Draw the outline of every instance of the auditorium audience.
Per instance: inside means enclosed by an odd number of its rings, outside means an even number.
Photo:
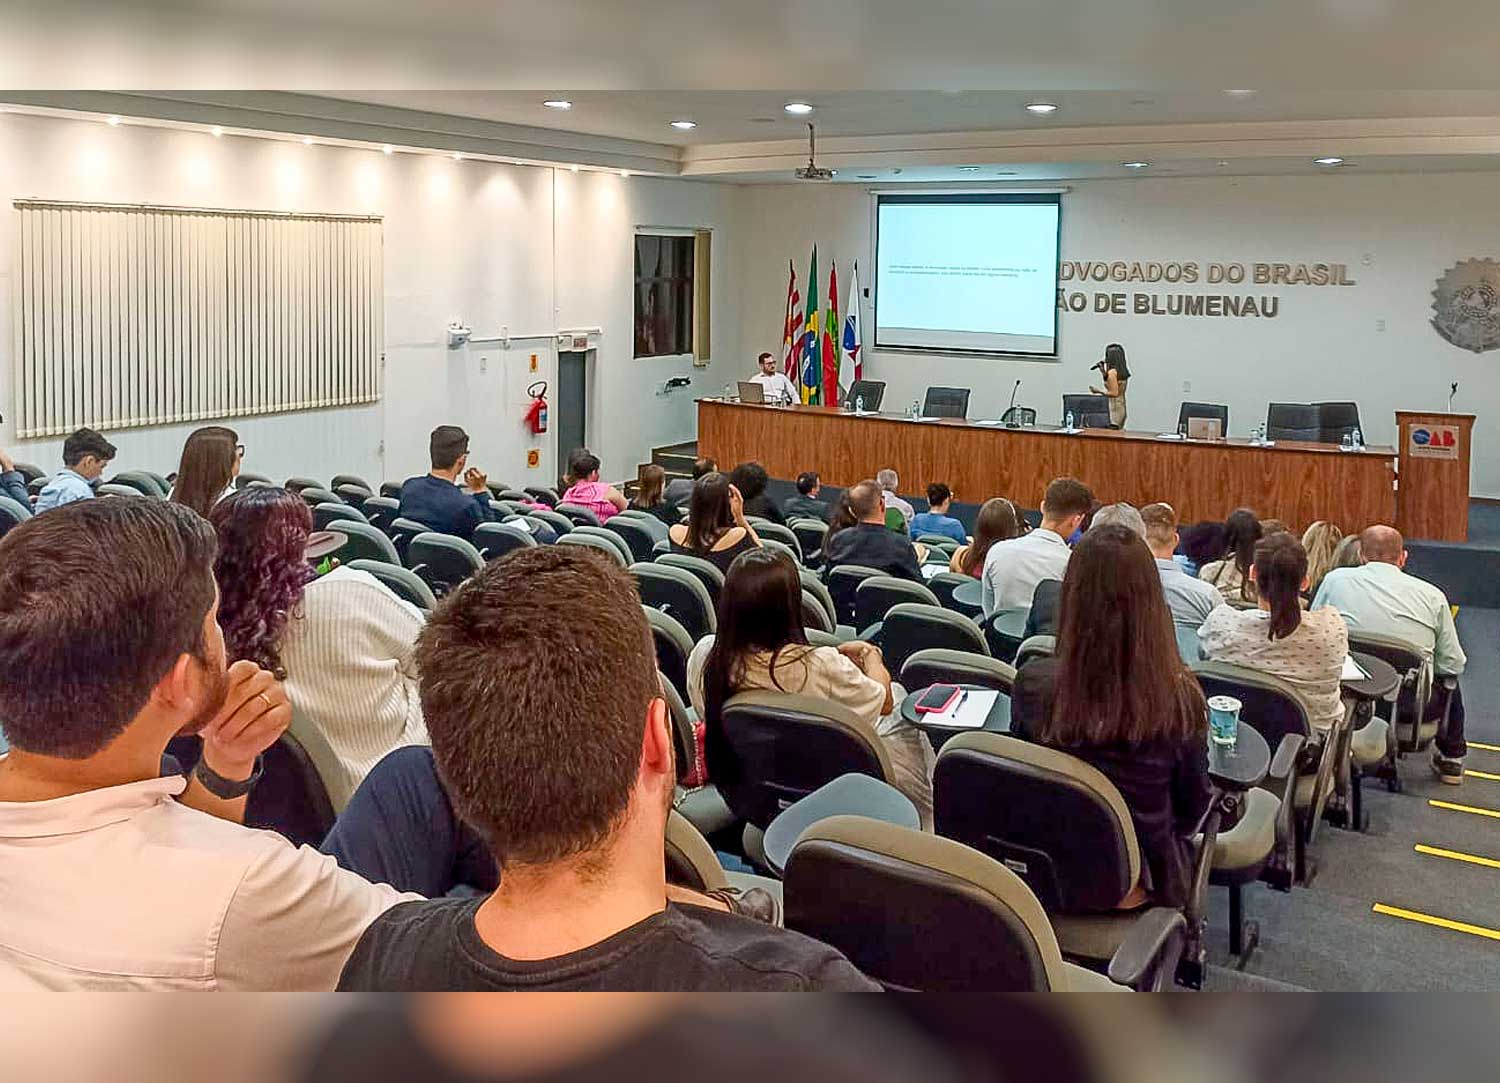
[[[901,719],[899,705],[906,693],[885,667],[879,648],[864,641],[814,647],[808,645],[802,621],[800,577],[793,561],[784,551],[760,550],[740,556],[730,568],[718,606],[718,632],[699,641],[688,661],[689,697],[706,725],[705,752],[711,777],[722,783],[737,776],[737,768],[723,734],[721,720],[724,703],[735,694],[747,691],[769,691],[806,695],[841,704],[864,721],[887,748],[896,774],[896,785],[916,804],[925,827],[931,825],[933,757],[930,744],[920,730]]]
[[[1463,762],[1467,749],[1464,733],[1464,705],[1456,679],[1465,671],[1466,657],[1457,637],[1452,609],[1441,589],[1403,571],[1408,557],[1401,534],[1391,526],[1377,525],[1366,528],[1360,535],[1360,550],[1365,563],[1359,566],[1335,568],[1327,573],[1312,603],[1315,610],[1326,606],[1339,610],[1351,631],[1393,636],[1407,642],[1431,662],[1436,678],[1455,677],[1451,691],[1438,683],[1428,704],[1417,705],[1426,720],[1441,719],[1446,705],[1449,712],[1448,726],[1436,735],[1432,767],[1442,782],[1459,785],[1463,779]]]
[[[1362,566],[1365,562],[1362,552],[1361,543],[1361,537],[1358,533],[1345,536],[1338,544],[1335,550],[1333,561],[1333,568],[1349,568]]]
[[[459,426],[441,425],[430,434],[430,474],[409,478],[402,486],[398,515],[422,524],[433,531],[469,539],[478,525],[494,519],[486,475],[478,469],[467,467],[469,435]],[[457,486],[461,474],[465,488],[461,492]]]
[[[724,911],[720,902],[666,884],[663,839],[676,781],[671,720],[661,694],[649,631],[631,576],[596,555],[559,546],[528,548],[491,563],[451,594],[423,631],[417,648],[422,698],[437,766],[458,812],[486,840],[501,871],[498,888],[487,896],[406,903],[372,923],[344,968],[340,989],[356,991],[599,990],[656,991],[877,989],[834,950],[805,937]]]
[[[205,426],[191,433],[185,443],[169,499],[187,506],[206,519],[215,503],[234,491],[234,479],[239,475],[245,450],[234,430],[221,426]]]
[[[1223,546],[1218,557],[1198,569],[1198,577],[1218,589],[1226,602],[1246,608],[1253,606],[1256,601],[1255,587],[1249,571],[1253,562],[1255,544],[1263,535],[1261,524],[1252,509],[1240,508],[1231,513],[1225,523]]]
[[[1302,536],[1302,543],[1308,557],[1308,585],[1303,596],[1310,598],[1315,594],[1324,576],[1335,564],[1340,544],[1344,537],[1338,525],[1324,520],[1318,520],[1309,525]]]
[[[730,476],[730,481],[740,492],[747,516],[756,516],[784,526],[787,518],[766,492],[769,479],[766,470],[760,463],[751,461],[737,465]]]
[[[1039,528],[1027,534],[992,545],[987,554],[982,575],[982,609],[986,618],[1001,610],[1022,610],[1030,607],[1037,584],[1045,579],[1061,579],[1067,567],[1070,552],[1065,540],[1078,529],[1093,500],[1093,494],[1086,485],[1070,477],[1055,478],[1047,487],[1042,503],[1042,520]]]
[[[625,497],[611,485],[599,480],[600,460],[585,448],[579,448],[570,453],[568,463],[568,486],[561,498],[561,503],[572,504],[592,511],[602,523],[628,506]]]
[[[789,521],[796,518],[809,518],[827,522],[829,509],[827,504],[817,499],[821,490],[820,476],[815,472],[807,471],[800,474],[796,480],[796,493],[784,502],[783,507],[785,518]]]
[[[1026,522],[1008,498],[996,497],[985,501],[976,516],[973,541],[957,549],[950,560],[949,571],[977,578],[981,577],[988,552],[995,543],[1015,538],[1028,530]]]
[[[1058,627],[1057,619],[1062,586],[1061,578],[1048,578],[1040,581],[1035,587],[1022,634],[1023,639],[1036,635],[1055,635]],[[1083,530],[1084,534],[1098,527],[1116,525],[1125,527],[1144,539],[1146,531],[1140,512],[1127,502],[1118,502],[1113,504],[1096,506],[1090,514],[1088,524]]]
[[[1282,520],[1274,518],[1261,519],[1261,536],[1266,537],[1272,534],[1280,532],[1290,532],[1289,528]]]
[[[886,509],[878,482],[865,480],[847,489],[844,498],[848,516],[854,519],[853,525],[832,527],[823,545],[825,575],[839,565],[851,564],[874,568],[887,575],[923,583],[918,554],[907,534],[890,531],[886,526]]]
[[[178,503],[147,500],[90,500],[31,519],[0,539],[0,672],[26,676],[0,682],[0,717],[11,750],[0,762],[0,892],[5,914],[0,940],[0,988],[15,990],[331,990],[356,940],[376,915],[402,898],[339,868],[332,858],[242,825],[247,793],[259,777],[261,753],[277,741],[292,717],[287,695],[272,674],[247,660],[228,666],[215,610],[214,532],[208,523]],[[167,743],[178,734],[198,734],[203,748],[191,778],[161,772]]]
[[[1146,544],[1128,527],[1108,525],[1091,530],[1079,542],[1065,571],[1056,654],[1031,660],[1018,672],[1012,702],[1011,733],[1070,753],[1097,768],[1117,786],[1128,808],[1145,861],[1142,880],[1118,905],[1131,908],[1152,899],[1176,907],[1188,901],[1191,858],[1189,837],[1211,801],[1207,772],[1207,713],[1202,691],[1179,655],[1159,576]]]
[[[413,648],[423,623],[422,614],[367,572],[341,567],[317,579],[304,555],[312,525],[310,508],[297,495],[280,488],[251,487],[218,502],[209,518],[220,538],[215,570],[220,596],[218,615],[230,661],[247,659],[281,679],[298,723],[314,729],[324,738],[335,760],[316,763],[336,809],[342,808],[365,775],[393,748],[428,741],[417,692]]]
[[[675,509],[664,500],[665,470],[658,464],[644,464],[639,468],[637,494],[630,503],[630,507],[648,512],[669,527],[678,523],[680,519]]]
[[[668,533],[671,551],[704,558],[724,572],[741,553],[761,547],[759,538],[747,520],[742,498],[738,490],[725,475],[715,472],[704,476],[695,483],[687,522],[671,526]]]
[[[709,458],[698,458],[693,465],[691,478],[675,478],[668,482],[665,489],[665,499],[675,507],[683,507],[690,498],[694,482],[698,479],[717,470],[717,463]]]
[[[1225,524],[1220,521],[1201,521],[1180,531],[1179,553],[1174,557],[1182,563],[1187,574],[1195,577],[1199,576],[1201,567],[1220,558],[1225,550]]]
[[[73,502],[92,498],[106,466],[115,457],[116,448],[98,432],[88,428],[80,428],[65,439],[63,450],[64,468],[51,478],[42,489],[32,510],[38,514]],[[21,502],[25,505],[27,499],[23,497]]]
[[[914,510],[911,504],[898,495],[899,478],[895,469],[885,468],[877,472],[876,480],[882,491],[886,508],[899,510],[903,519],[903,531],[908,527],[914,515]]]
[[[927,486],[928,511],[914,515],[910,520],[910,534],[914,539],[924,534],[945,535],[963,545],[967,540],[967,534],[961,522],[948,514],[954,497],[948,485],[938,482]]]
[[[1257,542],[1251,573],[1256,586],[1259,605],[1254,609],[1237,609],[1223,604],[1207,616],[1198,632],[1203,654],[1210,660],[1244,666],[1282,679],[1300,691],[1308,709],[1309,719],[1318,732],[1326,734],[1343,719],[1340,678],[1349,647],[1347,626],[1334,609],[1302,612],[1301,592],[1306,588],[1308,559],[1301,542],[1288,532],[1278,531]]]
[[[26,477],[17,469],[14,461],[4,449],[0,447],[0,494],[14,500],[24,508],[31,509]]]
[[[1167,604],[1175,626],[1184,629],[1196,630],[1214,609],[1224,604],[1220,593],[1210,585],[1188,574],[1180,563],[1173,558],[1178,541],[1177,516],[1171,505],[1159,502],[1147,505],[1140,513],[1145,529],[1145,539],[1155,559]]]
[[[859,518],[855,513],[849,502],[849,490],[846,489],[835,502],[829,514],[829,528],[824,538],[824,546],[826,551],[827,542],[839,532],[854,526],[859,522]]]

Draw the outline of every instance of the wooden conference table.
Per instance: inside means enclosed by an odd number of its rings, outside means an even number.
[[[1396,520],[1395,448],[1371,446],[1360,452],[1343,452],[1335,445],[1283,440],[1264,448],[1241,438],[1213,441],[1160,439],[1157,433],[1092,429],[1069,434],[1052,427],[1007,428],[963,420],[914,421],[898,414],[855,414],[830,407],[794,405],[785,407],[699,399],[698,452],[725,466],[755,459],[773,476],[791,480],[804,470],[816,470],[828,485],[849,486],[887,467],[898,471],[904,491],[920,492],[930,480],[947,482],[961,502],[977,502],[1001,494],[1028,508],[1037,508],[1049,480],[1069,474],[1087,483],[1102,502],[1127,501],[1139,507],[1159,500],[1172,504],[1183,523],[1222,518],[1238,506],[1252,506],[1262,518],[1278,518],[1298,532],[1317,519],[1333,520],[1346,532]]]

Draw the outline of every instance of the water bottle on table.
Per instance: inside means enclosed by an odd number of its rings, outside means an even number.
[[[1074,414],[1070,411],[1065,414],[1065,429],[1070,432],[1074,430]]]

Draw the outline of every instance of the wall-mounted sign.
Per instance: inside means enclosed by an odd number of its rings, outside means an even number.
[[[1243,284],[1264,287],[1357,287],[1346,263],[1151,261],[1124,261],[1067,260],[1060,263],[1057,306],[1060,311],[1165,316],[1255,318],[1276,318],[1280,313],[1280,295],[1272,293],[1184,292],[1083,292],[1066,284],[1140,283],[1146,285],[1235,287]]]
[[[1458,262],[1438,280],[1434,292],[1432,327],[1448,342],[1458,347],[1477,353],[1500,348],[1500,263],[1490,259],[1472,259]]]
[[[1407,425],[1408,452],[1414,457],[1457,459],[1459,454],[1460,429],[1453,425],[1419,423]]]

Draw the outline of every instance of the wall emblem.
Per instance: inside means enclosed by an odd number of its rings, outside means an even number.
[[[1500,348],[1500,262],[1489,259],[1472,259],[1459,262],[1439,278],[1434,291],[1432,326],[1445,340],[1458,347],[1477,353]]]

